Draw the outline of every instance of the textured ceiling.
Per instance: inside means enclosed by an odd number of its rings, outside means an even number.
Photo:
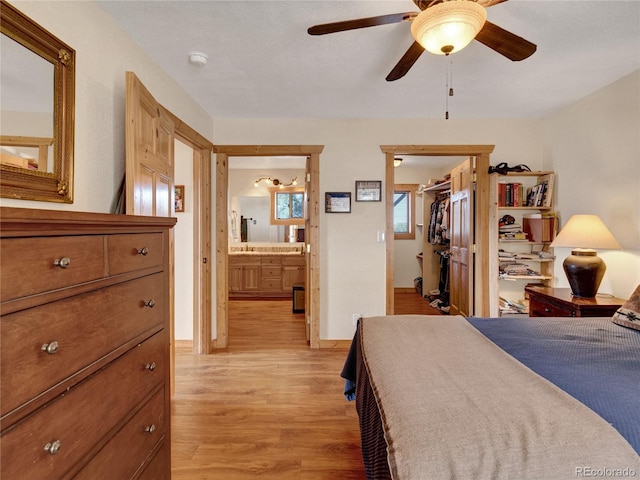
[[[144,50],[200,104],[215,118],[444,118],[447,69],[451,68],[455,97],[449,98],[450,118],[543,117],[640,68],[640,1],[590,0],[513,0],[488,8],[488,20],[536,44],[538,48],[532,57],[521,62],[512,62],[477,42],[448,58],[424,53],[405,77],[395,82],[386,82],[385,77],[412,43],[410,26],[407,22],[321,36],[311,36],[306,33],[307,27],[317,24],[377,15],[418,10],[411,0],[293,1],[102,1],[98,2]],[[209,64],[200,68],[188,63],[188,53],[200,50],[209,56]]]

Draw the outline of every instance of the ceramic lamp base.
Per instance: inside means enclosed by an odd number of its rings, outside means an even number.
[[[595,250],[589,249],[574,249],[570,255],[563,261],[563,267],[571,288],[573,295],[579,297],[584,297],[588,298],[595,297],[603,277],[606,270],[606,266],[604,262],[597,254]]]

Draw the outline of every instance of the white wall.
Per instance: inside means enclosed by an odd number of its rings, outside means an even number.
[[[511,164],[526,163],[533,169],[542,167],[541,125],[539,120],[490,119],[478,120],[316,120],[310,119],[276,120],[215,119],[214,144],[317,144],[326,146],[320,157],[320,189],[322,194],[327,191],[345,191],[354,193],[355,179],[384,180],[385,159],[379,145],[408,144],[495,144],[496,148],[491,163],[507,162]],[[375,315],[385,314],[385,244],[377,242],[377,232],[385,229],[384,202],[352,202],[352,214],[320,214],[320,339],[350,339],[353,334],[352,314]]]
[[[125,159],[125,71],[133,71],[160,103],[205,137],[210,138],[213,130],[213,119],[130,39],[94,2],[78,1],[10,1],[20,10],[76,50],[75,147],[75,161],[74,204],[64,204],[6,199],[0,199],[0,205],[30,208],[100,212],[109,212],[115,195],[124,175]]]
[[[627,76],[544,119],[544,157],[545,167],[556,172],[556,205],[562,227],[573,214],[598,214],[622,247],[624,251],[604,251],[599,253],[607,265],[607,270],[599,291],[627,299],[640,282],[640,70]],[[562,262],[571,250],[556,248],[556,286],[569,287],[562,268]]]
[[[194,267],[194,212],[193,208],[194,204],[193,149],[179,141],[175,141],[175,185],[185,185],[184,204],[185,212],[176,212],[174,215],[178,220],[173,230],[176,253],[176,260],[174,268],[175,284],[174,288],[175,294],[175,311],[174,320],[175,340],[193,340],[193,311],[194,293],[193,289]]]

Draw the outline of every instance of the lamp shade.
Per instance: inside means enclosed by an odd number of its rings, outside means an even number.
[[[620,245],[597,215],[581,215],[573,215],[556,237],[551,244],[552,247],[586,248],[589,249],[621,249]]]
[[[449,0],[432,6],[423,11],[412,21],[411,28],[412,35],[419,44],[428,51],[435,54],[446,55],[461,50],[471,42],[482,28],[486,20],[486,9],[474,1],[466,0]]]
[[[598,216],[594,215],[573,215],[551,244],[552,247],[569,247],[573,249],[571,255],[567,256],[563,263],[563,267],[574,296],[581,297],[592,297],[596,295],[602,279],[606,270],[606,266],[603,260],[597,256],[595,249],[622,249],[619,244]]]

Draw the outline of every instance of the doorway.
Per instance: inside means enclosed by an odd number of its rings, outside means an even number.
[[[234,157],[306,157],[304,182],[307,202],[307,215],[305,221],[306,271],[305,294],[305,314],[309,330],[310,348],[320,348],[319,330],[319,322],[319,219],[320,203],[319,180],[319,161],[323,146],[286,145],[254,146],[229,146],[219,145],[214,147],[216,158],[216,310],[216,336],[212,346],[216,349],[227,348],[228,342],[229,274],[228,276],[229,226],[228,218],[229,210],[229,158]]]
[[[476,204],[482,206],[476,211],[475,224],[475,248],[480,252],[484,251],[489,246],[489,230],[487,226],[489,211],[489,184],[488,169],[490,162],[490,155],[494,148],[494,145],[381,145],[381,149],[385,156],[385,181],[387,185],[395,185],[394,158],[398,156],[469,157],[476,157],[476,188],[475,192]],[[477,264],[473,274],[472,282],[475,294],[471,293],[469,297],[474,304],[476,315],[483,315],[488,316],[489,308],[489,302],[488,287],[482,279],[488,279],[490,274],[488,262],[480,260]],[[386,315],[394,315],[394,241],[386,241]],[[393,212],[394,189],[387,188],[385,192],[386,218],[386,237],[390,239],[394,238]]]
[[[441,157],[413,155],[395,157],[394,166],[394,273],[394,314],[444,315],[449,312],[448,264],[450,244],[448,223],[449,213],[448,205],[450,183],[447,179],[452,167],[463,161],[465,157]]]

